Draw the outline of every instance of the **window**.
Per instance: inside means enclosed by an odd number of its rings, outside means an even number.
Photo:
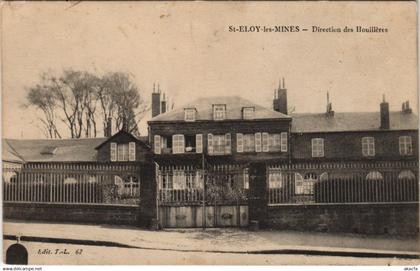
[[[262,151],[264,152],[268,152],[269,150],[269,134],[267,133],[262,133]]]
[[[318,177],[316,173],[309,173],[305,174],[304,178],[302,178],[302,175],[296,172],[295,177],[295,194],[304,195],[313,195],[314,193],[314,185],[317,181]]]
[[[280,134],[270,134],[269,137],[269,151],[272,152],[279,152],[281,149],[281,138]]]
[[[224,120],[226,117],[226,105],[213,105],[213,119],[216,120]]]
[[[415,180],[416,177],[415,177],[414,173],[410,170],[403,170],[399,173],[398,178],[398,180]]]
[[[257,152],[261,152],[261,145],[262,141],[261,137],[261,133],[255,133],[255,151]]]
[[[312,141],[312,157],[324,157],[324,139],[322,138],[313,138]]]
[[[208,153],[217,155],[230,154],[231,152],[231,135],[229,132],[228,134],[220,135],[216,135],[208,134]]]
[[[412,147],[412,140],[411,136],[400,136],[399,139],[399,149],[400,155],[412,155],[413,152]]]
[[[156,154],[160,154],[161,152],[161,137],[159,135],[155,135],[154,138],[154,153]]]
[[[362,152],[363,156],[375,156],[375,149],[374,138],[372,137],[363,137],[362,140]]]
[[[194,108],[188,108],[184,109],[184,120],[187,121],[195,121],[196,117],[195,114],[196,116],[196,109]]]
[[[203,151],[203,135],[201,134],[197,134],[196,137],[196,153],[202,153]]]
[[[186,135],[184,136],[185,140],[185,152],[196,152],[196,135]]]
[[[131,161],[135,161],[136,159],[136,146],[135,142],[130,142],[129,145],[129,155],[128,160]]]
[[[244,184],[243,185],[244,189],[249,189],[249,172],[248,168],[245,168],[243,171],[243,180]]]
[[[161,177],[161,181],[159,185],[160,188],[163,189],[169,190],[173,189],[173,183],[172,174],[168,171],[164,171],[166,172],[162,172]]]
[[[113,161],[117,161],[117,143],[110,143],[110,160]]]
[[[243,119],[254,119],[255,109],[254,107],[244,107],[242,110],[243,115]]]
[[[173,148],[173,154],[177,154],[184,153],[185,149],[185,140],[184,135],[174,135],[172,136]]]
[[[369,172],[366,176],[366,180],[368,181],[383,180],[383,177],[381,173],[377,171],[373,171]]]
[[[329,174],[326,172],[324,172],[320,175],[319,180],[322,181],[328,181],[329,177]]]
[[[136,147],[135,142],[123,143],[118,143],[112,142],[110,145],[110,160],[113,161],[135,161],[136,149],[135,150]]]
[[[280,172],[270,172],[269,175],[269,189],[274,189],[283,188],[283,185],[285,180],[285,176]]]
[[[283,132],[280,134],[281,138],[281,152],[287,152],[288,146],[288,136],[287,132]]]
[[[173,173],[173,189],[176,190],[181,190],[186,189],[186,176],[185,171],[181,170],[174,170]]]
[[[255,152],[255,135],[253,134],[244,134],[243,137],[243,151],[246,152]]]
[[[244,138],[243,134],[238,133],[237,135],[236,133],[237,148],[237,152],[243,152],[244,150]]]

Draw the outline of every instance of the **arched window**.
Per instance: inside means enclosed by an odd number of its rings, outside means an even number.
[[[414,173],[410,170],[403,170],[399,173],[398,178],[398,180],[414,180],[416,178]]]
[[[378,171],[373,171],[369,172],[366,176],[366,180],[369,181],[376,181],[383,180],[383,175]]]
[[[73,177],[68,177],[64,179],[64,185],[71,184],[76,184],[77,182],[77,180]]]
[[[329,177],[328,173],[327,172],[323,172],[319,177],[319,180],[322,181],[327,181]]]

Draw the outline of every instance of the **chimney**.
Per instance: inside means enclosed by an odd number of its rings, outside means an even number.
[[[273,106],[273,110],[287,115],[287,90],[285,87],[285,81],[283,77],[282,81],[279,82],[279,87],[274,92]]]
[[[160,99],[160,89],[158,84],[158,90],[156,91],[155,87],[155,83],[153,86],[152,101],[152,117],[154,117],[160,114],[161,110],[160,109],[161,104]]]
[[[334,111],[332,109],[332,104],[329,100],[329,92],[327,92],[327,100],[326,115],[328,117],[333,117],[334,115]]]
[[[413,113],[412,112],[412,110],[409,105],[409,101],[405,101],[402,105],[402,113],[407,114]]]
[[[161,105],[161,112],[162,114],[166,112],[166,104],[165,93],[163,93],[163,95]]]
[[[389,105],[385,100],[385,95],[383,95],[383,100],[381,104],[380,105],[380,129],[388,129],[390,128],[389,111]]]
[[[112,118],[110,117],[108,117],[106,125],[106,127],[104,127],[104,136],[107,137],[111,137],[112,135]]]
[[[128,121],[127,117],[124,116],[123,118],[122,129],[123,131],[128,132]]]

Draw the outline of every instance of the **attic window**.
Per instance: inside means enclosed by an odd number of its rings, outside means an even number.
[[[196,116],[196,109],[194,108],[185,108],[184,111],[184,120],[187,121],[195,121],[196,117],[195,114]]]
[[[45,155],[54,155],[57,149],[57,147],[53,146],[46,146],[41,150],[40,154]]]
[[[213,119],[216,120],[224,120],[226,117],[226,105],[224,104],[215,104],[217,105],[213,105]]]
[[[255,108],[253,107],[243,107],[242,111],[243,117],[243,119],[254,119],[255,112]]]

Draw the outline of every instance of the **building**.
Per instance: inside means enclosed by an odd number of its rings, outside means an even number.
[[[242,217],[246,217],[248,221],[252,219],[251,203],[265,207],[257,210],[257,219],[273,227],[312,230],[315,226],[322,230],[343,230],[342,219],[334,222],[334,217],[341,216],[348,220],[359,221],[365,204],[387,204],[380,212],[392,212],[405,206],[390,203],[418,202],[418,117],[412,112],[407,101],[399,112],[389,112],[389,104],[383,99],[378,112],[334,112],[328,98],[326,111],[322,113],[288,114],[287,93],[284,83],[276,89],[273,101],[273,109],[264,108],[240,97],[221,97],[201,98],[179,109],[156,115],[149,121],[149,140],[154,153],[154,160],[159,166],[158,181],[161,221],[166,227],[199,226],[206,224],[212,226],[243,225]],[[264,179],[251,190],[249,171],[251,166],[257,162],[266,166],[257,174],[265,175]],[[346,231],[376,231],[350,223]],[[376,230],[386,232],[395,226],[377,225]],[[376,221],[378,217],[377,210],[364,215]],[[217,202],[217,206],[213,206],[200,205],[202,201]],[[208,216],[200,221],[203,208],[207,208]],[[400,231],[415,231],[416,227],[411,224],[410,229],[401,227]],[[337,208],[342,206],[352,206],[342,213]],[[238,195],[244,195],[235,203],[230,200]],[[262,202],[252,202],[249,198],[259,197]],[[257,195],[250,195],[251,191],[259,191]],[[291,210],[287,205],[295,205]],[[206,189],[213,191],[213,196]]]
[[[284,82],[275,91],[272,110],[245,99],[235,96],[200,98],[175,110],[169,110],[165,96],[158,87],[152,94],[152,118],[148,123],[148,136],[139,138],[123,130],[113,135],[109,123],[105,138],[50,140],[3,140],[3,188],[5,218],[43,219],[47,220],[146,225],[169,227],[244,227],[256,221],[262,226],[278,229],[404,234],[418,234],[418,118],[411,110],[408,102],[404,102],[401,111],[391,113],[385,98],[378,106],[378,112],[334,112],[328,98],[325,112],[300,114],[288,112],[287,91]]]

